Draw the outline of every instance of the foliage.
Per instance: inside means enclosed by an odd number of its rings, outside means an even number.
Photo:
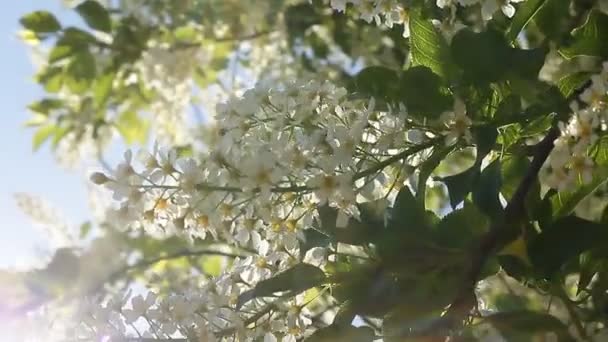
[[[7,272],[1,278],[24,285],[18,302],[0,310],[14,316],[45,307],[43,318],[65,323],[52,325],[63,338],[130,340],[266,341],[480,341],[585,340],[602,340],[606,335],[608,295],[608,204],[606,183],[608,163],[608,20],[605,1],[556,0],[316,1],[135,1],[102,2],[91,0],[74,3],[73,11],[82,18],[83,26],[65,26],[51,12],[35,11],[20,18],[24,40],[45,52],[46,60],[34,77],[47,93],[31,105],[34,150],[49,141],[61,160],[103,156],[116,135],[128,146],[145,146],[150,139],[157,142],[134,155],[129,148],[118,165],[89,176],[113,198],[104,216],[82,225],[73,245],[58,250],[47,267],[22,274]],[[67,150],[81,154],[65,159]]]

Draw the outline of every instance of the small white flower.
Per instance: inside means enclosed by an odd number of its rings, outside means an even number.
[[[156,300],[156,294],[152,292],[148,292],[145,298],[140,295],[136,296],[131,299],[131,309],[123,309],[122,312],[128,325],[134,322],[140,317],[145,316],[149,308],[155,304]]]
[[[481,10],[482,14],[482,18],[487,21],[491,19],[496,11],[500,9],[506,17],[510,18],[514,16],[515,12],[515,7],[510,3],[517,3],[525,0],[485,0],[482,6]]]
[[[471,119],[466,114],[466,108],[464,102],[456,97],[453,111],[444,112],[441,117],[442,120],[448,129],[445,138],[446,145],[453,145],[458,139],[463,138],[469,143],[472,139],[470,131],[470,127],[472,123]]]

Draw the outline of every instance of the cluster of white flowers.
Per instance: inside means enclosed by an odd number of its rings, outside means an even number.
[[[152,153],[140,152],[138,158],[144,169],[136,172],[131,151],[125,154],[125,159],[111,175],[95,174],[94,181],[111,189],[115,199],[124,202],[113,217],[125,219],[118,225],[142,225],[151,230],[169,230],[191,236],[204,238],[208,233],[225,238],[236,237],[236,243],[247,245],[249,230],[259,225],[258,218],[262,219],[271,232],[277,233],[281,238],[273,237],[272,241],[294,248],[297,228],[310,225],[315,206],[326,202],[350,214],[356,213],[354,204],[357,193],[369,198],[392,181],[382,168],[373,169],[379,161],[372,156],[391,156],[412,145],[404,138],[405,114],[374,111],[374,102],[351,101],[346,98],[346,91],[328,83],[308,82],[291,84],[276,88],[261,85],[245,92],[243,96],[218,106],[216,121],[207,154],[198,158],[178,158],[175,151],[155,148]]]
[[[570,190],[578,183],[587,184],[592,181],[595,164],[592,149],[608,131],[608,62],[604,62],[601,73],[591,76],[591,84],[579,96],[578,100],[571,103],[572,115],[567,123],[559,122],[561,136],[555,140],[555,146],[546,163],[541,174],[541,179],[546,185],[559,191]]]
[[[439,141],[447,138],[412,125],[403,106],[390,106],[384,110],[375,109],[375,100],[349,99],[346,90],[327,82],[310,81],[277,85],[261,84],[219,106],[206,153],[195,158],[180,158],[175,151],[155,147],[153,152],[140,151],[135,159],[130,150],[125,153],[124,159],[111,174],[93,173],[91,180],[108,188],[121,205],[107,215],[120,227],[142,228],[150,234],[175,234],[189,238],[213,239],[252,252],[250,256],[236,259],[223,275],[204,284],[207,290],[154,302],[152,298],[134,297],[131,308],[118,310],[125,324],[142,318],[149,321],[150,333],[170,336],[179,327],[196,327],[205,333],[221,337],[227,332],[249,337],[264,337],[266,341],[292,341],[308,332],[310,320],[301,297],[277,303],[256,299],[248,303],[242,312],[234,309],[238,296],[260,281],[303,261],[324,267],[332,251],[317,247],[301,255],[300,246],[305,230],[314,224],[318,206],[326,204],[339,210],[335,226],[345,227],[351,217],[358,217],[357,202],[386,198],[392,199],[412,171],[405,164],[424,162],[425,152]],[[462,101],[455,100],[455,110],[443,115],[448,143],[468,136],[469,121]],[[252,323],[258,320],[260,312],[274,318],[275,323],[257,324],[251,329]],[[180,298],[187,298],[188,308],[177,310],[174,302]],[[167,310],[157,317],[170,321],[160,322],[145,310]],[[99,313],[106,323],[111,320],[107,313]],[[184,310],[179,319],[172,316]]]
[[[516,9],[512,3],[518,3],[526,0],[437,0],[436,5],[441,8],[452,7],[458,5],[467,7],[465,6],[481,5],[481,15],[484,20],[488,20],[492,19],[496,12],[501,11],[506,17],[510,18],[514,16]]]
[[[345,12],[349,4],[352,5],[355,16],[370,23],[373,21],[378,25],[384,25],[391,28],[395,25],[403,25],[404,29],[403,36],[407,38],[410,34],[409,27],[409,21],[407,12],[400,2],[395,0],[330,0],[330,6],[335,10],[341,12]]]
[[[407,11],[399,1],[391,0],[328,0],[331,8],[340,12],[345,12],[351,4],[355,17],[366,21],[369,23],[374,22],[378,25],[384,25],[391,28],[396,24],[404,27],[403,35],[406,39],[410,35],[408,14]],[[501,11],[507,18],[512,18],[517,10],[512,3],[518,3],[525,0],[437,0],[436,4],[440,9],[448,8],[455,9],[456,6],[470,6],[479,5],[482,20],[488,21],[492,19],[496,12]],[[454,22],[450,26],[450,31],[454,31]]]
[[[80,339],[102,340],[115,338],[120,339],[130,335],[136,335],[142,338],[168,339],[178,337],[186,337],[199,341],[225,341],[232,340],[247,341],[262,340],[270,342],[294,342],[299,338],[310,333],[314,330],[311,324],[314,312],[307,308],[314,298],[306,298],[304,293],[289,299],[281,299],[270,302],[255,301],[247,310],[235,311],[234,306],[238,294],[250,287],[245,280],[251,269],[241,261],[234,266],[232,271],[200,286],[167,296],[158,296],[153,292],[135,295],[129,291],[115,295],[101,303],[91,300],[83,300],[65,316],[71,318],[67,324],[54,330],[62,330],[65,336]]]
[[[167,44],[151,42],[143,54],[138,66],[143,83],[157,94],[150,106],[150,111],[154,116],[152,122],[160,140],[164,142],[179,145],[189,142],[185,111],[192,100],[193,83],[192,76],[195,66],[208,64],[209,54],[203,49],[194,47],[190,48],[175,48]]]

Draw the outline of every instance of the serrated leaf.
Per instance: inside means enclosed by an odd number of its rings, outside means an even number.
[[[60,141],[67,136],[67,134],[73,130],[73,127],[69,125],[65,125],[67,126],[58,127],[55,133],[51,142],[51,147],[54,151],[56,149]]]
[[[430,20],[423,18],[419,10],[412,10],[410,13],[409,23],[410,33],[410,42],[413,65],[421,65],[429,68],[435,73],[445,78],[450,76],[451,60],[449,48],[443,36],[433,25]]]
[[[539,9],[538,12],[533,19],[536,25],[541,32],[550,39],[558,41],[568,28],[568,23],[571,19],[569,13],[570,1],[558,0],[546,0]]]
[[[438,146],[434,148],[432,154],[424,161],[419,169],[418,188],[416,192],[416,196],[421,203],[423,204],[423,208],[426,208],[425,202],[426,198],[426,190],[427,180],[445,157],[454,149],[455,145],[454,145],[441,148]]]
[[[325,205],[317,209],[319,216],[318,228],[320,232],[327,234],[333,241],[355,245],[360,245],[368,243],[375,232],[374,228],[349,216],[346,226],[342,227],[337,227],[336,225],[339,213],[338,209]]]
[[[98,2],[94,0],[87,0],[75,7],[75,11],[81,16],[88,26],[96,30],[109,33],[111,32],[112,26],[110,15],[107,9],[102,5]]]
[[[463,202],[465,198],[470,192],[479,175],[479,168],[476,164],[474,166],[458,174],[452,176],[444,177],[440,179],[447,187],[450,200],[451,208],[456,208],[459,204]]]
[[[478,240],[481,235],[489,230],[489,220],[473,205],[467,202],[463,208],[457,209],[444,216],[435,229],[436,242],[441,246],[448,248],[457,248],[466,249],[470,247],[472,243]]]
[[[509,50],[508,61],[508,68],[507,77],[513,81],[514,76],[522,80],[529,80],[535,83],[538,82],[538,76],[541,69],[545,63],[546,56],[548,49],[544,48],[524,49],[513,48]]]
[[[501,164],[499,159],[497,159],[483,169],[472,191],[472,199],[476,206],[485,214],[492,218],[497,219],[502,216],[503,208],[499,198],[500,188],[502,184],[501,173]]]
[[[488,124],[489,125],[478,126],[473,128],[472,132],[475,142],[477,149],[477,155],[476,160],[479,165],[485,156],[493,150],[498,136],[498,132],[496,128],[492,125]]]
[[[560,192],[548,198],[550,202],[554,219],[556,218],[563,217],[571,213],[582,200],[599,188],[608,181],[608,167],[601,167],[596,169],[593,180],[588,184],[579,186],[576,190],[568,192]]]
[[[142,119],[138,116],[136,112],[132,111],[124,111],[119,117],[116,122],[116,126],[121,135],[125,140],[126,144],[142,143],[146,140],[149,126],[148,122]]]
[[[567,98],[574,94],[576,90],[582,86],[589,81],[590,77],[590,73],[586,72],[577,72],[579,73],[574,73],[563,77],[558,80],[556,85],[563,96]]]
[[[90,33],[78,28],[74,27],[67,27],[63,32],[63,34],[56,44],[59,45],[64,45],[72,47],[76,51],[80,51],[88,49],[89,45],[96,42],[96,38]]]
[[[300,263],[287,270],[277,274],[271,278],[258,282],[253,289],[243,292],[238,298],[236,307],[239,309],[247,302],[255,298],[270,296],[275,293],[288,291],[293,295],[315,286],[321,285],[326,279],[325,273],[317,267],[309,264]]]
[[[96,73],[96,64],[95,59],[91,53],[87,50],[83,50],[72,57],[66,68],[66,83],[69,89],[75,93],[81,93],[87,90],[89,86],[95,77]]]
[[[32,141],[32,145],[33,151],[35,151],[39,149],[43,143],[49,139],[56,132],[57,128],[57,126],[53,124],[48,124],[37,129],[33,136]]]
[[[502,166],[501,172],[503,181],[501,188],[501,192],[505,199],[509,201],[526,173],[528,169],[530,162],[528,158],[525,155],[517,154],[502,159],[501,168]]]
[[[371,97],[391,103],[397,101],[399,93],[399,77],[397,72],[391,69],[379,66],[371,66],[364,69],[357,74],[352,81],[350,88],[361,96],[369,98]]]
[[[299,243],[300,251],[300,256],[303,258],[307,251],[313,248],[318,247],[326,247],[332,242],[332,238],[327,234],[322,233],[316,229],[312,228],[308,228],[303,231],[303,237]]]
[[[431,119],[438,118],[443,112],[452,108],[453,102],[453,98],[442,91],[442,81],[440,77],[427,67],[423,66],[417,66],[407,69],[401,76],[397,95],[400,100],[405,103],[409,114],[422,118]]]
[[[508,40],[513,41],[517,38],[519,34],[534,17],[539,11],[541,7],[545,2],[547,0],[528,0],[519,6],[514,17],[511,19],[511,23],[507,35]]]
[[[451,52],[455,63],[463,69],[465,78],[470,82],[477,84],[484,84],[502,79],[508,69],[510,49],[501,33],[492,30],[488,30],[477,33],[467,29],[462,29],[453,37],[451,45]]]
[[[408,187],[404,186],[398,193],[390,213],[389,227],[393,229],[404,230],[409,230],[410,232],[424,235],[428,235],[431,225],[429,221],[424,207],[422,203],[416,199]]]
[[[54,63],[62,60],[68,57],[74,53],[73,49],[71,46],[65,45],[60,45],[58,44],[53,47],[50,52],[49,55],[48,59],[49,63]]]
[[[111,93],[113,84],[116,74],[113,72],[108,72],[95,79],[92,89],[93,93],[93,97],[94,103],[97,108],[101,108],[105,104],[109,97]]]
[[[20,18],[20,22],[24,28],[37,33],[51,33],[59,31],[61,29],[61,25],[54,15],[47,11],[34,11]]]
[[[579,294],[591,283],[592,279],[597,272],[601,270],[601,262],[596,260],[592,252],[587,252],[581,254],[579,258],[579,268],[580,270],[579,275],[579,279],[577,285],[577,295]]]
[[[608,235],[608,230],[601,224],[589,221],[573,216],[567,216],[558,219],[549,226],[544,228],[542,232],[529,242],[528,247],[528,254],[533,264],[543,275],[548,277],[556,272],[568,261],[582,253],[604,244]]]
[[[595,56],[604,58],[608,56],[608,32],[608,16],[598,10],[594,9],[590,13],[585,23],[580,27],[574,30],[572,34],[572,43],[567,47],[560,49],[559,51],[564,57],[569,59],[578,56]]]
[[[505,125],[517,122],[521,118],[523,113],[521,97],[513,94],[510,94],[499,103],[494,115],[495,124],[499,126]]]
[[[44,99],[34,102],[28,105],[28,109],[36,113],[45,114],[43,115],[48,115],[54,110],[62,108],[64,104],[63,100],[52,98],[44,98]]]

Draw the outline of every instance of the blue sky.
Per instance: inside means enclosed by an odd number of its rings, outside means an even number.
[[[5,3],[0,14],[0,46],[1,56],[0,101],[2,108],[0,131],[0,150],[2,155],[0,160],[0,229],[2,236],[0,240],[0,267],[20,265],[40,254],[48,244],[42,237],[38,228],[34,227],[25,215],[19,211],[13,198],[14,192],[26,192],[41,196],[53,204],[73,223],[78,223],[87,218],[87,210],[86,193],[84,180],[79,173],[66,171],[57,165],[50,151],[44,147],[35,153],[32,152],[31,142],[33,130],[24,127],[23,122],[30,116],[26,109],[27,104],[40,97],[44,92],[32,81],[33,67],[27,48],[16,36],[19,29],[18,19],[24,14],[37,9],[46,9],[56,14],[62,20],[76,21],[73,14],[62,8],[60,0],[19,0]]]

